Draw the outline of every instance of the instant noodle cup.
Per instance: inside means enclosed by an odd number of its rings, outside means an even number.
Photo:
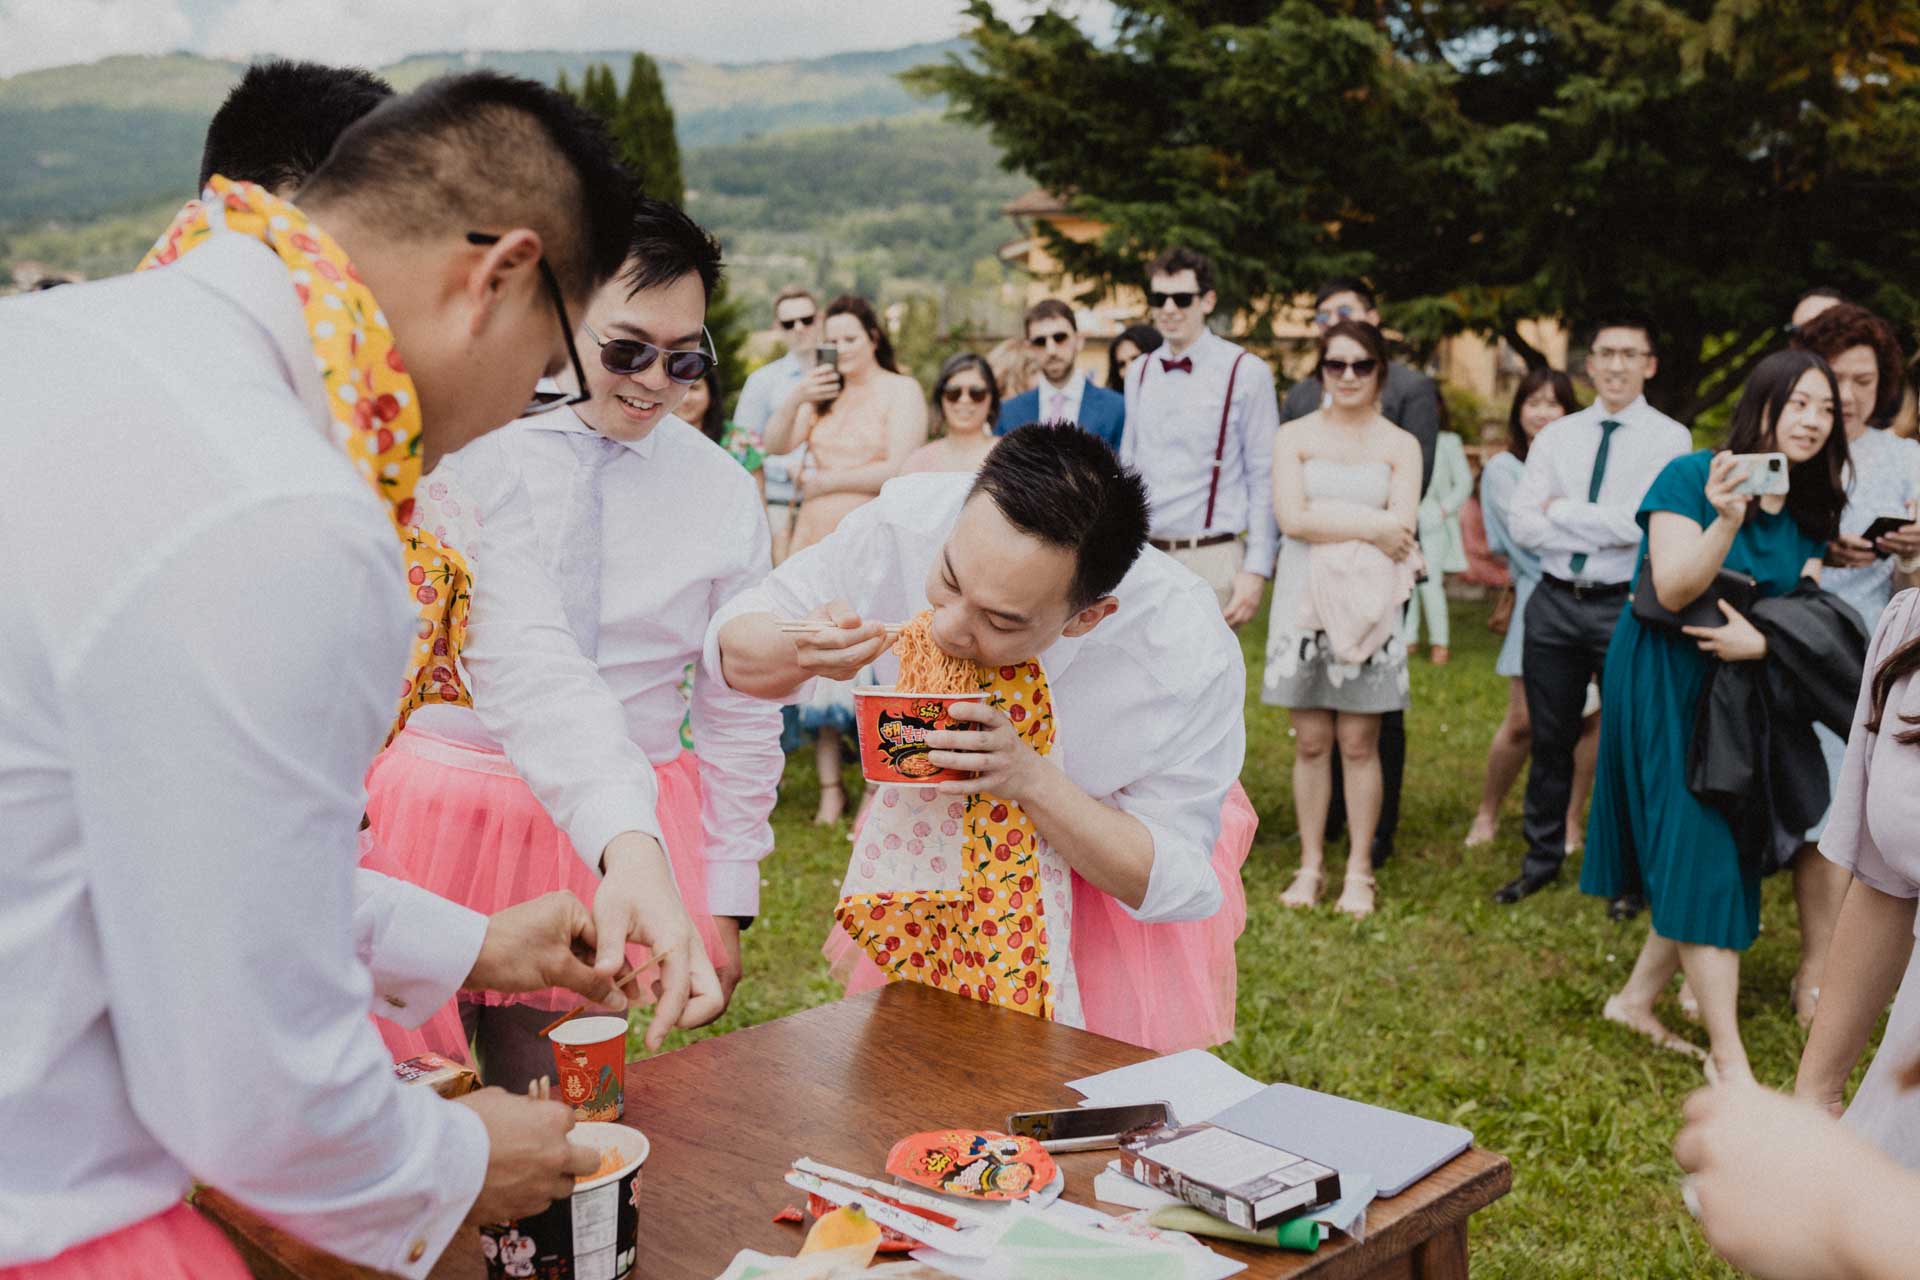
[[[573,1107],[578,1120],[608,1122],[620,1119],[624,1111],[624,1088],[626,1019],[615,1016],[578,1017],[555,1028],[549,1034],[557,1066],[557,1098]]]
[[[577,1280],[620,1280],[635,1273],[641,1172],[651,1146],[643,1133],[623,1125],[587,1122],[576,1124],[568,1140],[602,1153],[601,1171],[577,1181],[573,1193],[539,1213],[510,1223],[480,1226],[481,1247],[490,1280],[527,1277],[567,1276]]]
[[[970,729],[970,723],[953,720],[950,709],[955,703],[981,702],[981,693],[947,694],[902,693],[891,687],[861,687],[854,690],[857,729],[863,776],[870,783],[915,785],[966,779],[972,775],[957,770],[937,768],[930,763],[926,736],[932,732]]]

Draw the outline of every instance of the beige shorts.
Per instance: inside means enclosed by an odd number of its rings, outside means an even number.
[[[1213,588],[1223,609],[1231,598],[1234,579],[1241,570],[1244,560],[1244,542],[1237,539],[1205,547],[1176,549],[1167,553],[1184,566],[1198,575]]]

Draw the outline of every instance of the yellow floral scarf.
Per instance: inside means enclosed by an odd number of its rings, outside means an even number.
[[[287,266],[293,291],[300,301],[326,393],[336,441],[387,505],[402,546],[409,587],[419,615],[414,646],[391,734],[397,734],[413,710],[429,702],[471,704],[456,664],[466,629],[471,595],[469,570],[461,554],[413,524],[414,490],[421,473],[421,416],[417,395],[379,305],[341,248],[297,208],[255,185],[214,176],[200,200],[187,204],[139,265],[140,270],[170,264],[222,230],[255,237],[273,249]]]
[[[845,896],[836,910],[836,921],[892,980],[912,981],[1048,1019],[1053,1018],[1054,998],[1047,967],[1048,939],[1043,900],[1039,843],[1030,819],[1018,806],[983,793],[967,798],[961,884],[958,891],[886,891]],[[1054,740],[1054,717],[1047,680],[1039,662],[979,668],[977,674],[985,700],[1008,716],[1023,739],[1040,755],[1050,754]]]

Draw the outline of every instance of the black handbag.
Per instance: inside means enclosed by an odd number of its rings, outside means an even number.
[[[1677,631],[1684,627],[1720,627],[1728,621],[1718,605],[1723,600],[1744,616],[1758,594],[1758,582],[1749,575],[1723,568],[1717,572],[1713,581],[1705,591],[1677,614],[1660,603],[1655,591],[1649,561],[1643,557],[1632,601],[1632,612],[1639,621],[1647,625]]]

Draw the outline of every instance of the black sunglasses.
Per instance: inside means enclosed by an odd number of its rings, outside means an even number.
[[[573,338],[573,328],[567,315],[559,283],[544,255],[536,262],[541,278],[549,294],[560,325],[578,390],[571,394],[563,390],[544,391],[536,388],[519,416],[524,417],[539,415],[559,408],[581,404],[589,400],[583,365]],[[499,243],[500,236],[481,232],[467,232],[466,241],[477,246],[488,246]]]
[[[1201,294],[1193,291],[1167,292],[1151,291],[1148,295],[1150,307],[1155,310],[1162,309],[1170,300],[1178,309],[1185,310],[1191,306]]]
[[[802,317],[794,317],[786,319],[779,319],[777,322],[782,329],[791,330],[812,324],[817,318],[817,312],[808,314]]]
[[[989,398],[991,393],[987,388],[979,386],[964,387],[958,386],[948,386],[941,392],[946,403],[957,404],[964,396],[976,404],[985,403]]]
[[[588,325],[583,324],[582,331],[599,346],[602,367],[610,372],[625,376],[641,373],[650,368],[664,355],[666,375],[675,383],[689,385],[700,381],[717,362],[717,357],[711,353],[711,337],[703,326],[702,333],[709,350],[665,350],[653,344],[635,339],[603,339]]]
[[[1327,358],[1321,361],[1322,372],[1337,378],[1343,376],[1350,371],[1358,378],[1364,379],[1373,375],[1377,369],[1379,362],[1373,358],[1365,358],[1351,361]]]
[[[1028,346],[1037,350],[1046,348],[1052,345],[1066,346],[1070,344],[1074,335],[1072,332],[1056,331],[1051,333],[1029,337]]]

